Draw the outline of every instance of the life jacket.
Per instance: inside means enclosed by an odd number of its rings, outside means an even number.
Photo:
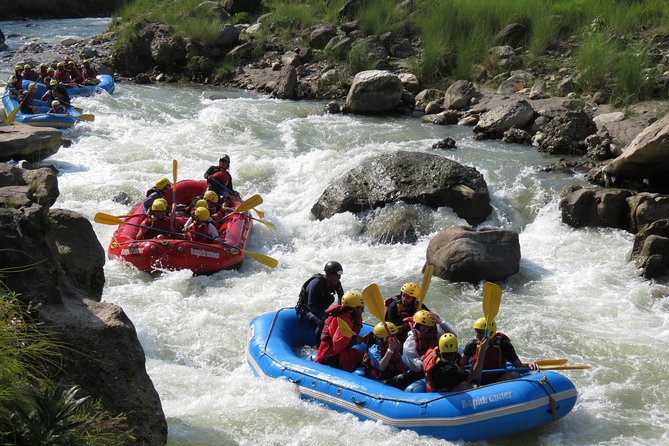
[[[165,198],[163,190],[161,190],[155,187],[151,187],[153,188],[148,189],[145,196],[147,197],[155,192],[156,192],[161,196],[158,198]]]
[[[426,391],[430,392],[434,391],[434,383],[432,375],[433,370],[437,364],[441,359],[438,353],[438,347],[430,349],[422,356],[423,368],[425,375],[425,379]]]
[[[385,370],[381,371],[375,368],[368,353],[365,353],[363,360],[363,368],[364,366],[366,376],[376,379],[387,379],[399,375],[405,371],[400,351],[394,351],[388,364]],[[385,341],[380,344],[381,357],[385,356],[388,349],[388,345]]]
[[[328,316],[325,321],[323,329],[321,333],[321,342],[318,349],[317,362],[319,362],[326,358],[336,355],[333,348],[333,334],[336,329],[337,325],[336,318],[341,317],[346,321],[350,320],[352,324],[351,328],[354,333],[359,333],[362,327],[362,317],[357,317],[356,313],[351,311],[346,307],[344,307],[340,304],[334,304],[326,310]],[[333,328],[333,333],[331,333],[331,324]]]
[[[23,78],[26,80],[37,81],[39,78],[39,74],[30,68],[29,70],[24,70],[23,74]]]
[[[208,229],[209,221],[205,222],[197,221],[188,229],[189,233],[189,237],[191,241],[202,243],[211,243],[212,241],[208,236]]]
[[[32,91],[28,90],[22,90],[19,95],[19,101],[22,105],[23,106],[30,106],[32,103],[34,97],[34,93]]]
[[[425,335],[414,327],[413,317],[407,317],[403,321],[409,323],[410,329],[414,334],[414,339],[417,353],[422,357],[428,350],[434,347],[438,346],[438,333],[436,325],[432,327],[430,327],[430,331]]]
[[[305,281],[300,290],[297,303],[295,307],[296,311],[300,312],[308,308],[308,295],[307,288],[312,281],[319,278],[325,280],[325,276],[319,273],[313,275],[306,281]],[[336,290],[334,289],[328,293],[331,298],[330,303],[335,301]],[[328,308],[326,311],[330,310]]]
[[[69,73],[64,69],[57,69],[54,75],[54,76],[60,83],[64,83],[68,84],[73,83],[73,81]]]
[[[85,66],[85,64],[82,70],[82,73],[85,80],[92,79],[96,79],[97,73],[97,71],[91,66]]]
[[[171,235],[162,231],[172,232],[169,216],[162,219],[158,219],[150,216],[145,219],[144,223],[147,228],[147,230],[144,236],[144,239],[154,238],[160,235]]]
[[[448,365],[455,365],[453,364],[448,364],[445,360],[440,357],[438,346],[428,350],[422,358],[423,365],[423,369],[425,374],[425,383],[427,392],[432,392],[437,390],[437,386],[435,385],[433,373],[434,369],[441,363]]]
[[[485,353],[482,370],[487,370],[503,368],[505,367],[505,362],[499,344],[502,340],[507,341],[511,341],[503,332],[498,332],[489,340],[493,341]],[[487,373],[482,375],[481,382],[485,384],[496,381],[497,378],[504,373]],[[476,362],[479,352],[478,347],[471,359],[472,368]]]
[[[231,177],[230,173],[225,170],[219,168],[218,170],[207,178],[207,181],[214,187],[218,190],[221,188],[220,184],[231,189]]]

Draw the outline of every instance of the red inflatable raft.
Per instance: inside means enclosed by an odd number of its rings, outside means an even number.
[[[245,258],[242,251],[247,243],[252,221],[248,212],[234,213],[217,225],[223,243],[200,243],[173,237],[166,233],[167,238],[136,240],[137,231],[144,218],[141,201],[130,212],[131,217],[125,219],[126,224],[121,224],[115,232],[108,249],[108,258],[125,260],[141,270],[149,272],[163,270],[173,270],[188,269],[197,274],[206,274],[239,267]],[[185,180],[177,183],[177,195],[176,200],[178,205],[189,205],[195,196],[203,195],[208,184],[204,181]],[[186,223],[187,216],[177,216],[176,225],[179,229]],[[233,197],[232,207],[236,208],[241,202],[237,197]]]

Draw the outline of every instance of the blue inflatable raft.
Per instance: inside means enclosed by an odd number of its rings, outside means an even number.
[[[577,392],[572,382],[563,375],[553,372],[537,372],[526,374],[515,380],[483,386],[469,391],[454,393],[413,393],[397,389],[368,378],[312,362],[309,356],[300,354],[308,340],[313,338],[313,330],[305,327],[298,319],[292,307],[256,316],[250,323],[248,336],[247,359],[257,376],[286,379],[298,386],[301,397],[316,401],[336,410],[349,412],[364,420],[377,420],[400,429],[411,429],[422,435],[428,435],[452,441],[479,441],[527,430],[552,422],[568,414],[576,402]],[[361,336],[373,328],[364,324]]]
[[[115,81],[111,75],[102,74],[95,77],[101,82],[94,85],[78,85],[66,88],[69,96],[71,97],[78,96],[90,96],[96,93],[105,91],[110,94],[113,94],[115,87]],[[42,97],[47,90],[45,84],[28,80],[22,80],[22,88],[27,89],[30,84],[34,82],[38,87],[36,95],[38,97]]]
[[[15,116],[13,122],[22,123],[39,127],[52,127],[60,129],[66,129],[70,128],[80,121],[93,119],[93,115],[83,115],[73,107],[68,107],[68,113],[61,114],[59,113],[47,113],[50,107],[46,102],[39,100],[33,100],[32,106],[38,107],[39,112],[32,114],[25,114],[18,110]],[[6,117],[9,116],[18,105],[18,101],[5,95],[2,99]]]

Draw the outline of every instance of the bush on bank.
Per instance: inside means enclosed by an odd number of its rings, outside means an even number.
[[[497,33],[508,24],[519,23],[529,29],[519,46],[525,66],[541,70],[555,69],[557,65],[579,70],[576,81],[579,88],[588,92],[606,88],[615,104],[624,105],[663,93],[651,90],[652,80],[669,67],[657,66],[660,62],[649,53],[651,40],[654,35],[669,32],[669,11],[664,0],[554,0],[546,3],[533,0],[414,0],[410,2],[398,2],[394,0],[370,0],[355,2],[352,16],[340,17],[343,6],[351,4],[345,0],[263,0],[263,10],[254,16],[244,13],[231,17],[216,13],[200,0],[133,0],[118,11],[113,20],[113,29],[118,32],[122,41],[128,37],[138,22],[145,20],[167,23],[176,35],[195,39],[205,45],[213,45],[223,23],[252,23],[258,16],[269,12],[255,41],[259,44],[267,41],[269,35],[278,36],[286,45],[306,44],[312,27],[317,24],[337,24],[354,19],[358,21],[358,28],[365,34],[379,34],[390,31],[396,36],[409,37],[419,50],[409,63],[423,83],[437,86],[458,78],[473,78],[480,68],[489,65],[489,49],[497,44]],[[356,54],[351,57],[339,55],[339,59],[363,66]]]

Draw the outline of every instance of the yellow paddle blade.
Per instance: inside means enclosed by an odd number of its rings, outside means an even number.
[[[92,122],[95,121],[95,116],[92,114],[81,114],[77,116],[74,117],[80,120]]]
[[[549,359],[545,360],[539,360],[534,362],[541,367],[550,366],[565,365],[568,361],[568,359]],[[522,365],[527,366],[528,364],[527,362]]]
[[[385,310],[385,306],[379,286],[375,282],[365,288],[362,292],[363,301],[365,305],[372,314],[380,321],[384,321]]]
[[[97,223],[109,225],[119,225],[125,223],[123,220],[116,216],[108,214],[102,213],[96,213],[93,220]]]
[[[172,162],[173,183],[173,188],[176,189],[177,177],[177,173],[178,163],[176,159],[175,158]]]
[[[271,268],[276,268],[278,265],[278,260],[263,254],[252,252],[247,251],[243,251],[245,255],[246,255],[257,261],[262,264]]]
[[[5,121],[6,124],[8,125],[12,125],[17,114],[20,108],[20,105],[16,105],[18,106],[14,108],[10,114],[6,116]]]
[[[265,215],[266,214],[262,211],[254,208],[253,210],[256,214],[258,218],[263,219],[264,219]]]
[[[421,286],[420,291],[419,300],[419,304],[417,308],[420,310],[422,307],[423,302],[429,288],[434,269],[433,265],[428,264],[425,269]]]
[[[340,331],[344,336],[348,338],[352,338],[355,334],[353,331],[344,320],[338,317],[337,319],[337,323]]]
[[[548,366],[543,366],[542,365],[541,370],[580,370],[589,369],[592,367],[588,365],[546,365]]]
[[[498,313],[501,301],[502,294],[502,290],[500,286],[491,282],[485,282],[483,289],[483,312],[486,319],[487,325],[486,329],[489,329],[496,317]]]
[[[261,218],[257,219],[255,219],[266,226],[271,229],[275,229],[276,227],[273,223],[267,220]]]
[[[245,212],[257,206],[263,202],[262,196],[256,194],[241,202],[239,206],[235,210],[234,212],[237,213]]]

